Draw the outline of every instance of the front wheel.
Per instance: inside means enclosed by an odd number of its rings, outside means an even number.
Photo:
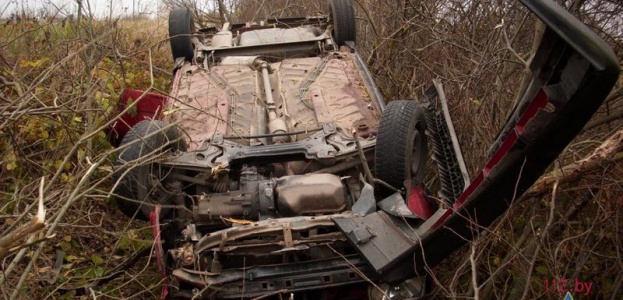
[[[375,154],[375,167],[376,177],[397,188],[418,186],[422,185],[425,175],[427,153],[425,112],[417,102],[409,100],[398,100],[389,102],[382,115],[377,138]]]
[[[167,184],[166,177],[170,170],[162,167],[153,161],[168,151],[185,150],[185,146],[178,131],[163,121],[145,120],[134,125],[123,138],[120,144],[121,151],[114,165],[115,169],[114,177],[118,183],[114,192],[117,197],[117,204],[123,213],[130,217],[147,220],[157,204],[166,205],[174,204],[173,197],[175,191]],[[160,217],[164,219],[170,212],[171,208],[162,208]]]

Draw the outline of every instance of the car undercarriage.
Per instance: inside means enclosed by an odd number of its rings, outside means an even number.
[[[353,5],[349,0],[332,0],[327,15],[263,21],[257,24],[224,24],[219,28],[195,29],[192,13],[184,8],[171,11],[169,26],[175,71],[170,95],[165,100],[143,93],[136,102],[138,106],[161,99],[143,118],[126,119],[115,127],[120,155],[115,163],[116,193],[121,211],[134,218],[150,219],[158,245],[156,256],[165,280],[163,297],[197,299],[259,298],[292,294],[303,299],[404,299],[420,297],[426,290],[426,271],[498,218],[516,198],[529,188],[593,115],[615,83],[619,70],[611,50],[603,41],[570,14],[549,1],[521,1],[548,26],[530,68],[534,77],[492,146],[481,171],[471,177],[467,172],[441,82],[436,79],[417,100],[385,101],[357,50]],[[439,189],[431,192],[424,182],[427,172],[435,172],[441,180]]]

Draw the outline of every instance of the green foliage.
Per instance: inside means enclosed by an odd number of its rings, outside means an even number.
[[[52,277],[57,249],[65,253],[56,283],[66,286],[78,286],[103,276],[123,262],[138,249],[152,246],[151,232],[143,224],[131,222],[114,208],[107,198],[112,182],[108,179],[112,172],[110,162],[116,155],[106,137],[104,125],[117,116],[119,96],[124,88],[144,90],[150,88],[166,92],[171,78],[167,72],[151,73],[149,62],[153,60],[162,71],[170,68],[170,53],[158,43],[166,38],[166,29],[159,20],[122,21],[118,26],[110,22],[85,19],[81,22],[23,23],[0,27],[1,42],[0,75],[9,85],[0,84],[0,158],[0,235],[39,197],[38,186],[41,177],[45,178],[44,204],[47,210],[47,222],[51,225],[72,194],[85,193],[85,197],[76,199],[58,223],[54,237],[47,243],[35,264],[34,274],[29,274],[19,293],[18,299],[75,299],[75,291],[61,292],[40,281],[46,276]],[[113,280],[107,286],[95,288],[101,293],[118,298],[125,298],[151,285],[147,282],[137,285]],[[3,295],[10,295],[37,246],[33,246],[0,288]],[[138,278],[146,268],[128,271]],[[101,163],[92,173],[86,174],[93,163]],[[30,210],[20,222],[28,221],[34,211]],[[158,284],[159,278],[148,273],[148,279]],[[78,188],[78,182],[86,178],[86,184]]]
[[[119,239],[118,248],[121,250],[137,251],[145,247],[149,247],[153,244],[153,240],[151,240],[151,237],[140,238],[140,234],[139,231],[133,230],[129,230],[123,234]],[[145,236],[145,234],[142,235]]]

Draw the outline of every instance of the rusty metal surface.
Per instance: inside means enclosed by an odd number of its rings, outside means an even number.
[[[244,248],[255,248],[264,247],[268,245],[276,245],[280,248],[284,248],[286,244],[283,237],[283,233],[284,228],[289,227],[290,232],[299,232],[319,228],[335,228],[335,224],[332,220],[353,216],[349,212],[341,214],[311,217],[297,217],[273,219],[257,222],[252,224],[233,227],[205,235],[199,241],[196,245],[194,250],[197,255],[210,250],[216,250],[224,252],[232,251]],[[341,232],[331,232],[324,234],[310,235],[296,239],[291,241],[293,246],[311,243],[326,242],[346,239]],[[259,236],[269,234],[277,234],[282,237],[278,240],[269,240],[255,239]],[[247,238],[251,239],[245,242]]]
[[[367,92],[349,52],[338,52],[325,57],[288,58],[271,64],[273,72],[269,75],[278,116],[286,121],[288,132],[319,128],[328,123],[334,124],[344,139],[349,139],[352,131],[357,129],[365,138],[377,128],[380,117]],[[168,121],[177,123],[186,136],[190,150],[205,150],[208,146],[206,142],[211,141],[216,134],[223,136],[250,136],[265,133],[266,129],[258,126],[258,115],[265,111],[266,99],[259,71],[252,68],[252,64],[237,64],[215,65],[205,69],[186,62],[178,71],[171,95],[167,114]],[[252,145],[254,140],[242,138],[234,140],[239,145]],[[293,141],[305,139],[313,133],[303,133],[294,137]],[[247,62],[251,60],[238,59],[239,62]],[[361,130],[363,124],[366,130]]]
[[[276,100],[279,114],[283,114],[286,119],[287,126],[295,130],[303,130],[318,127],[318,123],[312,110],[308,107],[300,100],[301,94],[300,88],[310,73],[321,61],[321,57],[308,57],[310,58],[287,59],[282,61],[281,65],[277,73],[280,94]],[[310,136],[310,134],[297,135],[297,141]]]
[[[196,150],[206,141],[210,139],[216,133],[225,133],[227,128],[227,121],[229,117],[229,111],[230,101],[229,97],[230,91],[228,91],[226,86],[221,86],[211,79],[209,74],[195,65],[185,64],[178,72],[179,79],[171,94],[172,104],[170,102],[168,122],[177,124],[182,132],[187,136],[187,142],[189,150]]]
[[[339,156],[347,156],[358,150],[356,144],[352,138],[346,138],[338,132],[333,123],[323,125],[322,131],[316,132],[308,138],[299,141],[280,144],[253,146],[242,145],[230,140],[225,140],[221,134],[216,134],[212,139],[205,149],[192,152],[180,152],[168,157],[166,161],[160,161],[161,164],[184,168],[199,170],[204,170],[204,168],[226,168],[232,160],[247,158],[255,158],[265,160],[278,159],[287,155],[302,154],[308,159],[326,159],[335,158]],[[364,140],[360,140],[361,148],[368,149],[375,145],[376,140],[373,136]]]
[[[187,136],[189,150],[196,150],[201,149],[204,142],[210,140],[214,134],[233,135],[251,135],[257,133],[256,123],[257,109],[256,105],[258,89],[257,74],[247,66],[239,65],[216,66],[208,70],[190,64],[186,64],[178,71],[181,75],[178,84],[171,95],[174,100],[170,108],[170,117],[169,122],[176,122],[180,128]],[[248,140],[240,140],[244,144],[248,144]]]
[[[325,123],[333,123],[344,132],[349,133],[360,123],[369,124],[373,127],[378,127],[379,113],[374,108],[354,64],[350,53],[341,53],[337,55],[331,55],[326,58],[315,57],[284,60],[281,65],[279,75],[281,101],[284,105],[282,113],[287,117],[292,130],[299,130],[307,128],[312,128]],[[299,139],[304,138],[310,135],[300,135]]]
[[[239,65],[233,65],[231,66],[217,66],[212,68],[213,78],[220,80],[222,85],[227,87],[230,91],[229,104],[229,117],[227,131],[227,135],[235,136],[240,135],[250,135],[258,133],[256,125],[257,96],[259,92],[259,77],[257,73],[247,66]],[[241,140],[242,144],[247,141]]]
[[[350,53],[341,53],[342,57],[329,60],[325,69],[311,87],[311,99],[320,98],[314,101],[314,105],[318,111],[324,110],[332,121],[348,135],[355,129],[355,123],[363,121],[377,127],[379,116],[374,111],[367,93],[362,93],[363,84],[360,80],[350,56]],[[318,120],[322,120],[317,112],[316,116]]]

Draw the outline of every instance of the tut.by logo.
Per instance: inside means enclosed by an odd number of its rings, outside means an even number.
[[[564,295],[563,300],[574,300],[572,293],[575,294],[584,294],[587,296],[590,294],[593,288],[593,282],[585,282],[581,281],[577,278],[570,280],[562,278],[560,279],[545,279],[544,282],[545,292],[551,292],[558,293]]]

